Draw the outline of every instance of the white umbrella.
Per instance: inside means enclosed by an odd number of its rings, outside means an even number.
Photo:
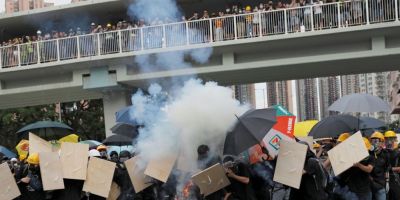
[[[384,101],[380,98],[369,94],[363,93],[354,93],[356,94],[352,94],[344,96],[333,103],[333,104],[327,109],[331,111],[346,112],[355,112],[359,113],[364,112],[368,113],[379,112],[390,112],[390,107],[388,103]]]

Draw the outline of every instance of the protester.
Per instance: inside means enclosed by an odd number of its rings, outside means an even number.
[[[385,132],[386,149],[388,153],[389,161],[389,188],[388,199],[391,200],[395,200],[400,199],[400,161],[400,154],[397,143],[397,137],[395,132],[391,131],[390,131]]]
[[[303,144],[307,146],[307,152],[305,162],[302,179],[301,180],[300,188],[296,189],[292,188],[290,196],[292,200],[328,200],[328,195],[325,190],[328,184],[329,178],[328,174],[316,156],[311,150],[309,146],[306,142],[300,141],[299,143]]]
[[[117,200],[127,200],[134,199],[135,193],[134,189],[132,184],[127,170],[128,170],[125,165],[124,162],[130,159],[131,158],[131,154],[127,151],[121,151],[119,157],[114,174],[114,182],[120,187],[121,193],[118,198]]]
[[[372,159],[373,157],[374,167],[371,173],[371,182],[372,194],[375,200],[386,200],[386,183],[388,183],[387,177],[388,178],[390,177],[388,176],[389,170],[389,159],[387,151],[383,149],[385,143],[385,139],[383,134],[379,132],[376,132],[371,135],[371,142],[373,147],[373,151],[371,153]]]
[[[26,176],[20,179],[20,184],[24,187],[26,187],[26,190],[21,191],[21,199],[38,200],[44,200],[45,198],[45,192],[43,191],[43,187],[41,177],[39,163],[39,155],[38,153],[34,153],[30,155],[27,157],[28,169],[27,176]]]
[[[226,193],[224,199],[231,200],[256,200],[255,193],[252,187],[252,182],[250,178],[251,174],[249,168],[244,163],[238,162],[231,156],[226,156],[223,161],[224,167],[226,171],[228,177],[231,183],[226,189]]]
[[[97,147],[97,151],[101,154],[100,155],[101,158],[106,160],[108,159],[107,152],[107,147],[104,145],[100,145]]]

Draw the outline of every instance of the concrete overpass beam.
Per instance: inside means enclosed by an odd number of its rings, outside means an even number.
[[[383,36],[373,36],[371,39],[371,49],[375,51],[384,50],[386,48],[385,43],[385,37]]]
[[[222,61],[223,65],[234,65],[235,63],[235,56],[233,52],[224,52],[222,56],[223,57]]]

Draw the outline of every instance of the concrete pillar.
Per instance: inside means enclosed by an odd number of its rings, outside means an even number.
[[[104,93],[103,99],[104,117],[106,137],[112,135],[111,129],[116,123],[115,113],[121,109],[129,105],[130,105],[130,96],[127,92],[123,91],[114,91],[110,92]]]

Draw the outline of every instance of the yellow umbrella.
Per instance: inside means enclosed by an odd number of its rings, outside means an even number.
[[[28,155],[29,147],[29,141],[27,140],[21,140],[16,147],[15,147],[17,151],[19,156],[23,155],[26,156]]]
[[[75,134],[71,134],[69,135],[68,135],[58,140],[59,143],[66,142],[74,143],[78,143],[79,136]]]
[[[314,126],[319,122],[316,120],[306,120],[308,121],[299,122],[295,124],[294,129],[294,135],[297,137],[304,137],[308,136],[308,134],[312,128]]]

